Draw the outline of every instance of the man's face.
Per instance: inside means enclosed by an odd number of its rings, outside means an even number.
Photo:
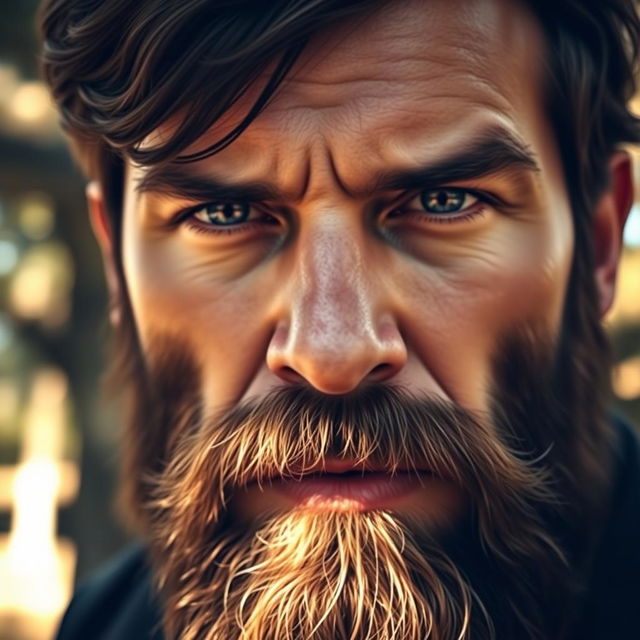
[[[532,323],[554,335],[558,334],[573,248],[571,214],[554,137],[544,111],[541,82],[542,39],[532,19],[518,4],[480,0],[464,5],[437,1],[393,4],[366,20],[335,29],[314,41],[275,99],[239,139],[218,155],[179,169],[190,178],[174,186],[174,179],[142,167],[128,171],[124,227],[124,270],[137,328],[149,362],[159,338],[178,339],[198,363],[205,414],[298,382],[327,394],[346,394],[371,383],[394,383],[411,392],[449,400],[471,410],[487,411],[491,360],[500,337],[517,327]],[[143,179],[147,190],[136,190]]]
[[[436,1],[391,3],[375,14],[331,29],[312,41],[274,99],[241,136],[222,152],[196,163],[164,169],[128,166],[123,229],[123,269],[136,328],[150,372],[159,367],[166,344],[177,345],[196,366],[202,421],[212,420],[221,410],[245,405],[295,387],[326,396],[346,396],[383,385],[480,415],[489,415],[495,385],[493,366],[504,337],[530,327],[553,342],[559,337],[573,251],[572,219],[560,159],[544,108],[542,77],[543,38],[532,16],[517,3],[487,0],[458,3]],[[390,510],[435,533],[461,517],[467,492],[442,469],[413,480],[383,477],[335,479],[345,470],[370,471],[361,460],[336,457],[295,462],[289,471],[313,471],[292,489],[267,483],[236,492],[229,507],[237,520],[254,523],[299,510],[333,514]],[[219,138],[242,117],[256,95],[250,95],[201,142],[202,147]]]

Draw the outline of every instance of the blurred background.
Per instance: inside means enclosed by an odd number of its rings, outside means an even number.
[[[119,412],[99,397],[99,379],[105,363],[106,323],[106,299],[98,250],[91,234],[85,212],[83,180],[69,158],[45,88],[38,79],[33,18],[37,0],[0,0],[0,640],[49,640],[75,584],[126,543],[125,535],[117,526],[111,505],[116,464],[115,447]],[[635,207],[627,226],[617,302],[607,322],[615,349],[616,365],[613,378],[617,410],[640,427],[640,207]],[[637,163],[637,189],[640,194],[640,167]]]

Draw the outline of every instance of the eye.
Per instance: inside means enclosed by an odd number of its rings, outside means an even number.
[[[493,197],[469,189],[454,187],[440,187],[423,190],[411,200],[397,208],[389,214],[390,219],[411,218],[434,223],[463,223],[479,217],[484,214],[487,204],[496,204]]]
[[[238,225],[247,221],[251,212],[251,206],[245,202],[213,202],[202,206],[198,209],[192,212],[192,217],[203,223],[221,227],[226,227]]]
[[[258,225],[274,225],[278,222],[275,217],[246,201],[239,200],[237,201],[215,201],[192,207],[180,213],[177,219],[179,224],[183,224],[191,230],[199,233],[222,234],[247,231],[252,227]]]
[[[456,188],[440,188],[438,189],[432,189],[421,192],[419,199],[422,206],[427,213],[434,214],[453,214],[461,212],[465,210],[479,202],[479,198],[468,191],[468,190]]]

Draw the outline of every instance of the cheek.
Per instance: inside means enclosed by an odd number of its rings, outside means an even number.
[[[256,262],[256,252],[234,252],[231,247],[226,251],[212,251],[168,240],[156,241],[138,238],[133,233],[124,248],[124,263],[130,298],[143,349],[148,352],[150,337],[159,334],[173,336],[190,349],[202,372],[205,396],[215,394],[206,404],[217,405],[229,402],[241,394],[251,374],[259,364],[258,354],[263,354],[270,335],[270,298],[273,292],[263,286],[265,274],[271,268],[267,263],[257,269],[246,269],[247,261]]]
[[[513,224],[504,226],[499,232],[436,253],[438,260],[427,260],[425,254],[420,262],[415,262],[402,278],[397,274],[393,277],[402,284],[404,331],[423,363],[451,399],[468,408],[483,410],[487,407],[487,395],[491,382],[491,360],[498,340],[511,330],[529,324],[544,328],[552,335],[557,335],[561,324],[564,300],[568,283],[573,248],[571,225],[552,225],[545,229]]]

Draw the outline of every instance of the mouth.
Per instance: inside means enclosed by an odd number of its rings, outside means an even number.
[[[433,481],[435,477],[431,470],[397,469],[392,473],[365,463],[357,463],[342,459],[326,459],[321,463],[293,477],[272,477],[268,488],[282,497],[293,507],[307,508],[318,511],[363,511],[392,508],[403,499],[424,488],[426,484]]]
[[[365,511],[375,509],[392,508],[397,501],[419,490],[431,476],[423,473],[407,472],[397,472],[393,474],[378,472],[358,471],[354,472],[310,474],[294,480],[288,479],[277,479],[270,484],[273,490],[291,501],[295,506],[312,508],[316,510],[351,511]]]

